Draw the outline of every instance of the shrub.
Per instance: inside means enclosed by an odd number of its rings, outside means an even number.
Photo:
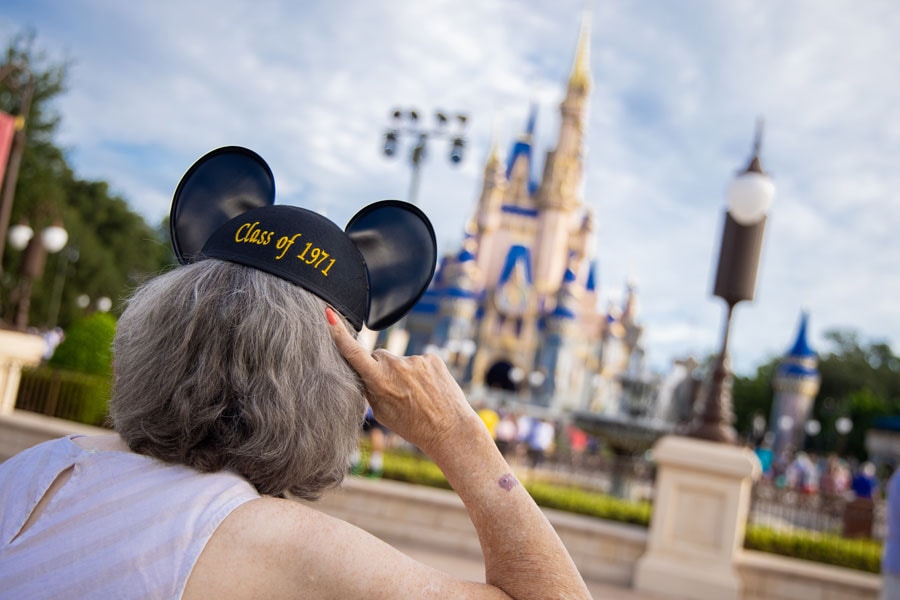
[[[652,508],[651,504],[647,502],[631,502],[596,492],[589,491],[574,487],[565,487],[542,483],[528,483],[525,487],[537,504],[544,507],[564,510],[569,512],[632,524],[640,525],[645,527],[649,525]]]
[[[441,470],[433,463],[411,454],[395,452],[385,453],[384,461],[383,476],[388,479],[446,489],[452,489]]]
[[[17,405],[22,408],[92,425],[103,425],[108,411],[112,357],[112,342],[115,332],[116,319],[108,313],[95,313],[76,322],[66,331],[65,338],[48,362],[48,368],[32,369],[26,376],[24,372]]]
[[[652,506],[648,503],[633,503],[596,492],[587,491],[576,487],[566,487],[536,482],[527,482],[523,484],[538,505],[548,508],[553,508],[575,513],[645,526],[649,523]],[[434,463],[417,455],[394,451],[385,454],[383,477],[389,479],[447,489],[451,488],[444,475]]]
[[[55,351],[48,364],[57,368],[95,375],[109,377],[111,373],[112,355],[112,342],[115,332],[116,321],[113,316],[107,313],[95,313],[74,323],[66,332],[64,340]]]
[[[837,535],[812,532],[794,531],[780,531],[760,526],[750,525],[747,529],[744,546],[745,548],[854,569],[876,573],[880,572],[880,562],[882,550],[881,542],[870,539],[847,539]]]

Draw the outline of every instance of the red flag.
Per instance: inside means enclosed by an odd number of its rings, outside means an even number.
[[[15,134],[16,126],[16,118],[0,110],[0,189],[2,189],[2,185],[12,143]]]

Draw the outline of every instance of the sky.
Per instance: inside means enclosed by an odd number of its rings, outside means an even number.
[[[436,110],[467,115],[465,160],[452,165],[447,140],[432,138],[420,170],[419,205],[433,220],[442,252],[457,248],[476,202],[492,138],[506,154],[524,128],[532,103],[538,108],[534,146],[540,174],[545,153],[556,145],[559,111],[586,6],[590,15],[592,88],[586,126],[584,201],[594,212],[600,303],[621,302],[629,279],[637,286],[649,365],[663,372],[674,358],[716,353],[722,334],[725,303],[711,294],[728,184],[750,159],[757,118],[765,119],[761,162],[777,188],[767,223],[755,299],[736,307],[728,345],[736,372],[744,375],[792,346],[802,310],[809,313],[809,344],[820,353],[831,349],[823,334],[838,327],[855,330],[863,341],[883,341],[900,349],[900,35],[900,4],[893,0],[683,0],[560,0],[400,1],[380,0],[197,0],[116,1],[112,0],[6,0],[0,13],[0,36],[6,41],[27,28],[36,32],[35,46],[51,61],[70,61],[67,92],[54,104],[62,119],[58,139],[79,178],[105,181],[153,226],[168,214],[172,194],[182,174],[201,154],[224,145],[243,145],[261,154],[274,170],[278,203],[314,208],[342,225],[365,204],[385,198],[408,199],[411,176],[408,137],[392,160],[382,154],[383,136],[395,108],[418,110],[427,125]]]

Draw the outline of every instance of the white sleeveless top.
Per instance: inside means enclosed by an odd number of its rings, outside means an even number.
[[[0,464],[0,599],[114,598],[180,599],[196,560],[220,522],[240,505],[260,496],[246,480],[230,472],[204,474],[185,466],[173,465],[130,452],[85,450],[74,443],[71,436],[37,445]],[[74,469],[68,482],[56,493],[39,518],[20,536],[20,532],[33,509],[58,475],[73,465]]]

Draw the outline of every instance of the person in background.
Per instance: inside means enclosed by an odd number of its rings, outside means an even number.
[[[787,473],[788,487],[796,490],[804,494],[812,494],[818,489],[817,470],[814,462],[806,452],[798,452],[789,466]]]
[[[584,460],[584,456],[588,442],[588,435],[582,430],[571,423],[566,426],[566,431],[568,438],[569,446],[571,454],[571,466],[577,469],[582,467]]]
[[[883,546],[881,565],[882,578],[881,600],[900,600],[900,468],[896,468],[890,478],[886,487],[886,510],[887,531]]]
[[[820,480],[820,489],[823,494],[833,496],[843,494],[849,487],[849,476],[847,469],[837,455],[832,454],[827,459],[826,465]]]
[[[854,497],[845,504],[844,513],[843,536],[848,538],[857,537],[871,537],[875,511],[874,496],[878,488],[878,482],[875,476],[875,466],[869,462],[865,462],[858,469],[850,484]]]
[[[477,413],[482,420],[491,435],[492,439],[496,439],[496,427],[500,420],[500,417],[496,411],[487,406],[482,406],[477,409]]]
[[[872,499],[878,487],[878,481],[875,475],[875,466],[870,462],[864,462],[858,470],[851,483],[851,488],[857,498],[866,499]]]
[[[527,437],[529,463],[532,469],[542,466],[548,454],[553,449],[555,437],[555,429],[554,424],[547,420],[533,419],[531,427]]]
[[[504,412],[495,429],[495,441],[498,448],[504,457],[508,457],[515,454],[515,447],[517,436],[517,428],[515,416],[509,412]]]
[[[760,462],[762,475],[766,479],[771,481],[773,478],[773,466],[774,454],[772,449],[772,445],[774,440],[774,434],[768,431],[764,436],[762,441],[755,450],[755,453]]]

